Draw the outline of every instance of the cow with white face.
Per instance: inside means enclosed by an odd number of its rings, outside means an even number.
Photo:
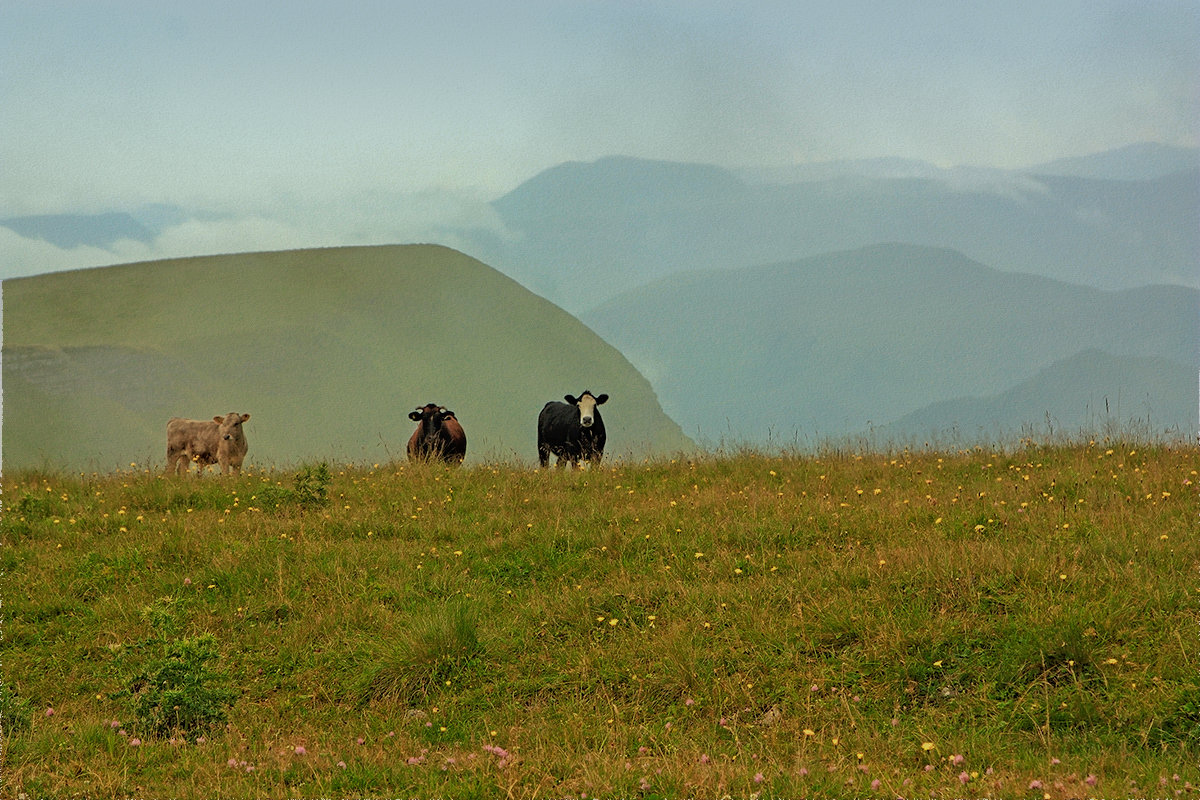
[[[569,463],[576,468],[582,459],[594,466],[601,461],[607,435],[598,407],[609,399],[607,394],[594,395],[591,391],[585,391],[578,397],[567,394],[564,402],[550,401],[544,406],[538,417],[538,454],[540,466],[544,468],[548,466],[551,453],[557,457],[557,466],[562,467]]]

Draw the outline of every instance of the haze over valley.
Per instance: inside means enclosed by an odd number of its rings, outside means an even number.
[[[1200,9],[1187,2],[1072,1],[893,8],[870,3],[529,3],[510,8],[464,0],[425,14],[406,3],[162,6],[123,1],[61,9],[21,1],[0,6],[0,158],[8,167],[0,195],[5,465],[113,466],[156,459],[164,416],[252,412],[250,461],[279,464],[313,458],[386,459],[410,406],[432,400],[456,408],[473,438],[470,458],[530,459],[527,421],[544,401],[591,388],[613,396],[605,411],[611,438],[628,457],[721,444],[809,448],[830,441],[961,444],[1033,436],[1134,434],[1160,439],[1194,439],[1200,402],[1200,153],[1197,131]]]
[[[616,158],[552,168],[492,204],[509,237],[464,227],[448,233],[486,261],[464,273],[446,248],[350,247],[159,261],[10,280],[5,287],[6,454],[17,463],[156,461],[160,422],[183,406],[191,416],[253,409],[267,434],[257,454],[280,463],[321,456],[376,461],[397,453],[405,406],[432,401],[456,406],[488,458],[529,458],[528,419],[544,400],[594,386],[615,396],[608,415],[627,456],[723,445],[811,448],[850,437],[877,445],[1011,442],[1022,436],[1135,434],[1166,439],[1188,438],[1195,422],[1200,351],[1200,291],[1196,287],[1200,178],[1194,150],[1141,147],[1073,163],[1074,177],[988,171],[965,175],[883,176],[881,170],[921,171],[914,164],[839,164],[821,179],[787,184],[756,183],[718,167]],[[126,212],[102,215],[29,218],[7,224],[63,245],[111,247],[130,231],[155,242],[154,223]],[[600,362],[578,350],[578,333],[552,333],[536,315],[553,311],[565,331],[578,323],[553,304],[533,302],[521,284],[570,311],[613,348]],[[104,322],[83,335],[57,322],[65,311]],[[221,300],[167,312],[181,295],[210,296]],[[518,282],[500,282],[515,299],[498,303],[493,267]],[[621,392],[594,380],[622,363]],[[278,426],[302,428],[311,441],[302,447]],[[141,275],[134,294],[115,291],[130,275]],[[177,226],[183,213],[156,209],[158,219]],[[967,256],[964,251],[989,253],[1008,269]],[[1093,165],[1128,177],[1088,175]],[[548,352],[563,360],[555,380]],[[84,458],[61,454],[83,444]]]

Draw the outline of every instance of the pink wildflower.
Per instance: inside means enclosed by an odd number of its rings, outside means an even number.
[[[1094,787],[1098,784],[1098,780],[1097,776],[1093,774],[1090,774],[1086,777],[1085,782],[1088,786]]]
[[[755,783],[761,783],[766,779],[762,772],[758,772],[754,775],[753,779]]]
[[[130,746],[135,746],[133,747],[139,746],[142,744],[141,740],[138,738],[134,738],[129,741]]]
[[[306,755],[307,751],[305,747],[300,745],[295,746],[294,751],[295,755],[300,756]]]
[[[970,775],[966,771],[962,771],[958,777],[961,783],[965,785],[970,781]]]
[[[54,716],[55,712],[55,711],[52,707],[48,707],[45,712],[45,716],[48,717]]]

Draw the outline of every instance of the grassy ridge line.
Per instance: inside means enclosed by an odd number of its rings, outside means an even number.
[[[678,462],[616,463],[591,472],[542,472],[487,465],[451,471],[402,465],[186,482],[138,472],[88,479],[33,473],[7,475],[3,516],[5,788],[8,795],[189,797],[512,796],[935,795],[1067,796],[1196,793],[1200,719],[1197,641],[1196,450],[1116,443],[988,452],[770,458],[752,454]],[[137,711],[147,675],[168,645],[214,641],[213,684],[237,691],[223,725],[157,734]],[[221,705],[196,685],[189,699]]]
[[[454,409],[467,431],[469,461],[535,458],[537,415],[545,402],[589,388],[611,394],[608,452],[650,454],[686,452],[694,445],[663,412],[649,383],[621,355],[570,315],[484,264],[452,249],[431,245],[397,245],[254,253],[166,260],[9,280],[4,284],[4,468],[106,471],[163,462],[166,421],[174,415],[204,420],[236,409],[250,414],[248,461],[260,467],[292,466],[322,459],[368,464],[402,455],[413,427],[406,414],[418,405],[434,401]]]

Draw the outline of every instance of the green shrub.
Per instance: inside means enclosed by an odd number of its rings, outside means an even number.
[[[226,721],[226,709],[238,694],[225,686],[226,677],[222,672],[210,669],[208,663],[219,656],[215,636],[206,634],[195,638],[186,638],[162,644],[161,656],[150,661],[134,674],[128,688],[134,699],[134,712],[139,723],[150,733],[160,737],[177,732],[193,741],[207,729]]]
[[[331,475],[327,464],[323,462],[316,465],[302,467],[293,478],[293,487],[273,486],[266,487],[259,493],[264,507],[273,508],[294,505],[305,507],[325,506],[329,501],[329,485],[331,481]]]

